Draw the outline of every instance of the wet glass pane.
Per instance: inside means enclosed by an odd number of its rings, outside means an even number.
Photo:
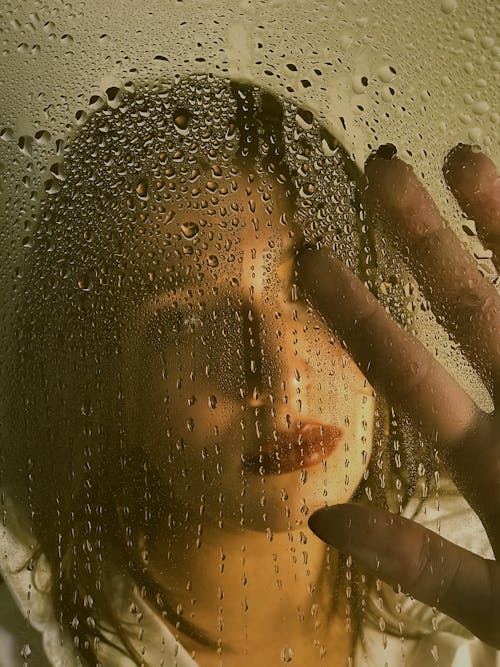
[[[347,665],[494,665],[498,659],[500,578],[494,558],[500,548],[498,417],[500,303],[498,293],[500,213],[498,82],[498,7],[487,2],[374,3],[181,1],[143,5],[122,0],[104,6],[94,1],[6,3],[0,11],[2,41],[0,123],[2,324],[0,480],[0,667],[63,665]]]

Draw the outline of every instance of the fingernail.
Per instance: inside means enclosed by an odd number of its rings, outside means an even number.
[[[323,514],[325,510],[318,510],[309,517],[308,521],[308,525],[311,530],[316,536],[324,541],[328,542],[329,535],[325,530],[324,519]]]
[[[376,149],[371,152],[366,161],[367,162],[372,160],[377,159],[391,160],[397,156],[397,149],[395,145],[391,143],[381,145]]]
[[[484,161],[486,157],[479,146],[460,143],[453,147],[445,157],[443,169],[445,175],[449,172],[455,169],[462,169],[470,165],[472,166],[479,164]]]
[[[348,516],[342,516],[346,513],[343,505],[332,507],[326,507],[317,511],[311,515],[308,521],[309,527],[315,535],[325,542],[336,548],[341,550],[347,548],[349,542],[350,526],[350,522]]]

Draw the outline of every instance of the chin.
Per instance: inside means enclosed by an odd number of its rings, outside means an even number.
[[[332,505],[347,502],[351,499],[362,477],[363,469],[359,470],[357,475],[346,478],[344,466],[329,473],[322,463],[312,468],[289,472],[285,474],[264,476],[258,479],[258,488],[248,483],[242,500],[245,507],[244,513],[238,510],[232,512],[228,506],[224,518],[224,528],[238,530],[277,533],[308,529],[308,520],[312,513],[326,505]]]

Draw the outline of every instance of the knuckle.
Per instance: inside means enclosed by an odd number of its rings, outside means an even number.
[[[421,599],[425,593],[428,584],[429,574],[432,570],[433,566],[432,552],[430,536],[426,533],[422,533],[419,544],[415,550],[415,557],[407,575],[407,592]]]

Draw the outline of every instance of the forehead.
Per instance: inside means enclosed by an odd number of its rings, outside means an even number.
[[[158,258],[153,279],[157,286],[154,297],[148,300],[150,306],[167,306],[172,299],[176,302],[198,300],[203,295],[202,301],[211,302],[227,297],[246,300],[266,294],[274,301],[278,294],[290,282],[295,249],[302,239],[300,228],[294,220],[293,204],[284,185],[277,182],[273,175],[258,175],[240,171],[219,179],[217,185],[209,178],[198,180],[199,194],[186,193],[169,201],[165,220],[157,225],[157,235],[147,256]]]
[[[212,268],[225,262],[240,261],[253,253],[255,260],[264,254],[277,258],[281,253],[290,253],[302,237],[299,226],[294,219],[294,209],[292,197],[284,184],[278,182],[274,174],[257,174],[242,170],[231,169],[225,173],[220,170],[217,178],[213,178],[211,173],[197,175],[195,187],[185,187],[185,182],[173,183],[174,187],[148,215],[149,253],[163,255],[163,264],[180,269],[198,265]]]

